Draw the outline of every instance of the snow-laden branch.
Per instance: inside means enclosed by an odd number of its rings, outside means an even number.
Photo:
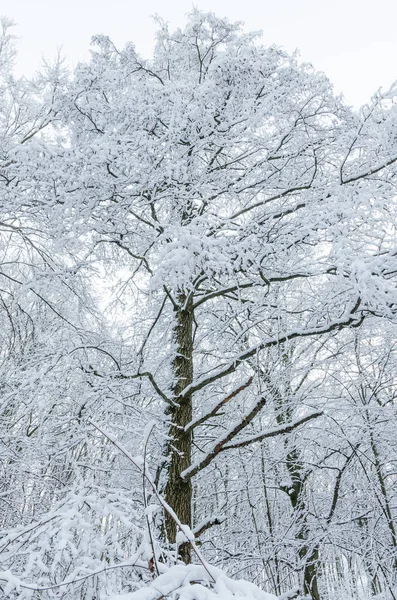
[[[265,404],[265,399],[261,398],[254,406],[248,414],[223,437],[218,441],[213,449],[201,460],[193,464],[181,474],[181,479],[188,480],[210,464],[221,452],[247,446],[253,443],[262,441],[266,439],[289,433],[301,425],[311,420],[322,416],[323,412],[317,411],[305,416],[290,423],[279,426],[242,439],[232,443],[229,443],[234,437],[248,425],[263,407]]]
[[[215,407],[205,414],[198,418],[190,422],[185,428],[185,432],[188,433],[197,427],[216,415],[222,407],[226,405],[229,401],[250,386],[253,380],[252,375],[247,381],[219,402]]]
[[[159,492],[145,464],[144,458],[141,456],[132,456],[118,441],[111,433],[106,431],[96,423],[90,421],[90,424],[96,429],[114,445],[136,468],[142,475],[150,485],[155,496],[163,508],[175,522],[179,530],[179,535],[183,537],[193,550],[206,571],[213,581],[215,581],[214,577],[211,573],[211,567],[202,556],[195,542],[194,534],[190,529],[188,525],[182,523],[175,512]]]
[[[288,341],[300,338],[320,336],[331,332],[349,327],[358,327],[363,323],[365,316],[362,314],[355,314],[358,310],[362,301],[358,298],[355,305],[342,317],[320,327],[304,329],[296,329],[281,335],[256,344],[246,351],[240,354],[227,364],[216,370],[210,375],[202,378],[195,382],[185,388],[181,399],[193,394],[210,384],[223,378],[235,372],[238,367],[260,351],[269,348],[280,345]]]

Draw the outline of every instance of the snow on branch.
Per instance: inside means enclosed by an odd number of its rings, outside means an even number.
[[[242,439],[233,443],[227,443],[232,439],[253,420],[254,416],[262,409],[265,404],[265,399],[261,398],[254,406],[254,408],[224,437],[216,444],[212,451],[208,453],[204,459],[192,465],[180,475],[185,481],[191,478],[207,466],[222,452],[230,449],[234,449],[246,446],[252,443],[263,441],[264,439],[273,437],[284,434],[289,433],[301,425],[311,420],[322,416],[323,412],[317,411],[309,414],[288,424],[284,424],[269,430]]]

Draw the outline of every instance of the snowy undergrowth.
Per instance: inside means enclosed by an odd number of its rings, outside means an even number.
[[[266,593],[252,583],[242,580],[232,580],[221,570],[212,566],[190,565],[177,565],[172,567],[155,579],[147,586],[131,593],[110,596],[107,600],[159,600],[164,598],[184,600],[229,600],[233,598],[251,600],[276,600],[276,596]]]

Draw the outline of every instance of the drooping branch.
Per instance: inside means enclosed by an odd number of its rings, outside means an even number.
[[[176,407],[176,404],[171,398],[167,397],[165,393],[162,391],[151,373],[148,371],[146,372],[141,372],[134,375],[126,376],[128,375],[122,375],[121,378],[124,379],[137,379],[145,377],[149,380],[152,386],[157,393],[166,403]]]

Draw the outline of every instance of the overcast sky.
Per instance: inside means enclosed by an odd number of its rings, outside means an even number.
[[[168,2],[155,0],[0,0],[0,14],[10,17],[17,23],[13,33],[19,38],[18,44],[19,56],[17,66],[19,73],[30,75],[39,67],[42,57],[53,59],[59,47],[71,66],[87,58],[91,35],[101,33],[109,35],[120,48],[127,41],[133,41],[141,55],[150,56],[155,28],[150,15],[158,14],[170,23],[171,27],[182,26],[193,4],[203,10],[212,11],[233,21],[244,21],[246,30],[262,30],[264,45],[277,44],[290,51],[299,50],[303,60],[311,62],[316,68],[325,72],[334,84],[336,91],[344,93],[347,102],[356,106],[364,104],[379,87],[388,88],[397,77],[397,0],[331,0],[197,0],[193,3],[187,0],[172,0]]]

